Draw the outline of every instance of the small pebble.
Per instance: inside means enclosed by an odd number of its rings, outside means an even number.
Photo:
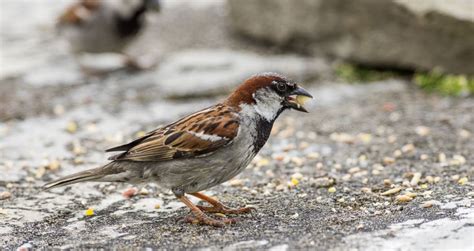
[[[279,161],[283,161],[285,158],[285,156],[281,155],[277,155],[273,157],[275,160]]]
[[[299,214],[297,213],[294,214],[289,217],[292,219],[297,219],[299,216]]]
[[[33,245],[30,243],[26,243],[21,246],[17,248],[17,251],[28,251],[33,249]]]
[[[281,185],[276,186],[275,190],[277,191],[281,191],[285,189],[285,186],[283,184],[279,184]]]
[[[384,179],[383,182],[385,187],[389,187],[393,184],[392,183],[390,179]]]
[[[387,142],[391,144],[396,142],[397,141],[397,137],[394,135],[390,135],[387,140],[389,141]]]
[[[136,195],[138,193],[138,189],[134,187],[130,187],[132,188],[129,188],[122,192],[122,196],[126,198],[127,199],[129,199]]]
[[[8,191],[2,191],[4,192],[0,192],[0,200],[4,200],[9,198],[11,197],[11,193]]]
[[[328,192],[331,193],[335,193],[336,192],[336,188],[334,187],[330,187],[329,189],[328,187]]]
[[[240,187],[244,185],[244,181],[241,179],[234,179],[230,181],[229,180],[229,185],[233,187]]]
[[[415,130],[418,135],[423,137],[429,135],[430,133],[430,128],[425,126],[417,126],[415,129]]]
[[[295,173],[291,176],[292,180],[293,178],[299,180],[303,178],[303,175],[300,173]]]
[[[306,155],[308,156],[305,156],[309,159],[318,159],[320,158],[320,154],[317,152],[313,152]]]
[[[297,195],[299,198],[304,198],[308,196],[308,194],[306,193],[301,193]]]
[[[307,142],[301,142],[299,145],[299,149],[303,150],[309,147],[311,145]]]
[[[348,173],[353,174],[359,172],[361,169],[358,167],[352,167],[354,168],[350,168],[348,171]]]
[[[415,150],[415,146],[412,144],[406,144],[408,145],[404,145],[401,149],[402,152],[405,153],[410,153],[414,151]]]
[[[372,192],[371,188],[366,187],[362,187],[364,188],[361,188],[361,191],[367,194],[373,193]]]
[[[459,136],[462,138],[466,139],[470,137],[471,135],[472,134],[468,131],[464,129],[463,129],[459,131]]]
[[[60,115],[64,114],[65,110],[64,106],[59,104],[60,105],[55,105],[53,109],[54,114],[59,116]]]
[[[435,201],[431,200],[430,201],[426,201],[421,204],[421,207],[424,208],[431,208],[435,203]]]
[[[310,181],[310,184],[313,186],[318,187],[316,188],[323,187],[329,187],[333,185],[334,185],[335,182],[334,179],[326,177],[320,177],[322,178],[317,178]]]
[[[466,163],[466,160],[464,156],[460,155],[454,155],[452,159],[449,163],[451,165],[462,165]]]

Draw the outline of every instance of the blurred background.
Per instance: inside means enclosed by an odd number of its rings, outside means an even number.
[[[252,219],[245,219],[230,238],[196,236],[175,247],[217,246],[236,245],[244,240],[253,240],[249,248],[282,246],[300,248],[315,246],[322,248],[378,247],[424,247],[443,248],[446,243],[462,249],[474,245],[468,233],[472,231],[472,201],[474,107],[474,0],[351,0],[106,0],[0,0],[0,223],[0,243],[9,248],[78,245],[72,237],[80,234],[81,245],[99,247],[109,244],[145,246],[144,238],[159,247],[165,241],[155,237],[167,232],[168,241],[184,241],[165,225],[182,226],[176,220],[185,210],[173,202],[173,196],[153,185],[139,188],[125,199],[120,193],[128,186],[113,184],[81,184],[56,192],[39,192],[46,181],[105,163],[104,149],[123,143],[180,117],[221,100],[243,80],[256,73],[267,71],[278,72],[302,83],[315,97],[305,115],[288,112],[276,123],[271,139],[246,172],[217,190],[243,204],[253,204],[263,207],[258,215],[267,231],[252,228]],[[403,225],[392,239],[373,237],[387,234],[381,231],[396,222],[417,219],[427,222],[454,215],[458,221],[433,224],[418,238],[412,238],[413,224]],[[96,221],[85,218],[82,211],[91,207],[100,211]],[[24,226],[50,230],[41,235],[25,231]],[[440,243],[438,232],[445,234],[450,242]],[[287,210],[275,214],[282,204]],[[450,231],[464,225],[464,231]],[[186,233],[194,230],[179,229]]]

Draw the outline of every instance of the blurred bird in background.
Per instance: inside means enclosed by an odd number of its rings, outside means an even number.
[[[152,11],[159,12],[161,6],[159,0],[116,0],[112,1],[94,0],[80,0],[68,8],[60,15],[57,26],[60,35],[68,41],[72,50],[77,57],[89,53],[95,54],[104,53],[117,53],[123,55],[123,64],[132,69],[143,69],[136,60],[125,54],[124,50],[137,37],[145,25],[145,13]]]

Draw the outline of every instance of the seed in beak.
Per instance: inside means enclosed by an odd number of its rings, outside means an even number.
[[[305,96],[301,95],[297,95],[296,98],[296,102],[298,105],[298,107],[303,106],[305,106],[303,105],[311,99],[312,98]]]

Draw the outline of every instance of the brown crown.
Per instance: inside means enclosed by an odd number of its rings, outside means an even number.
[[[231,94],[227,99],[225,103],[228,105],[233,106],[237,108],[241,104],[254,104],[255,102],[253,95],[256,91],[260,89],[271,85],[273,81],[283,81],[287,82],[288,80],[283,76],[276,73],[262,73],[253,76],[246,80],[238,87]]]

